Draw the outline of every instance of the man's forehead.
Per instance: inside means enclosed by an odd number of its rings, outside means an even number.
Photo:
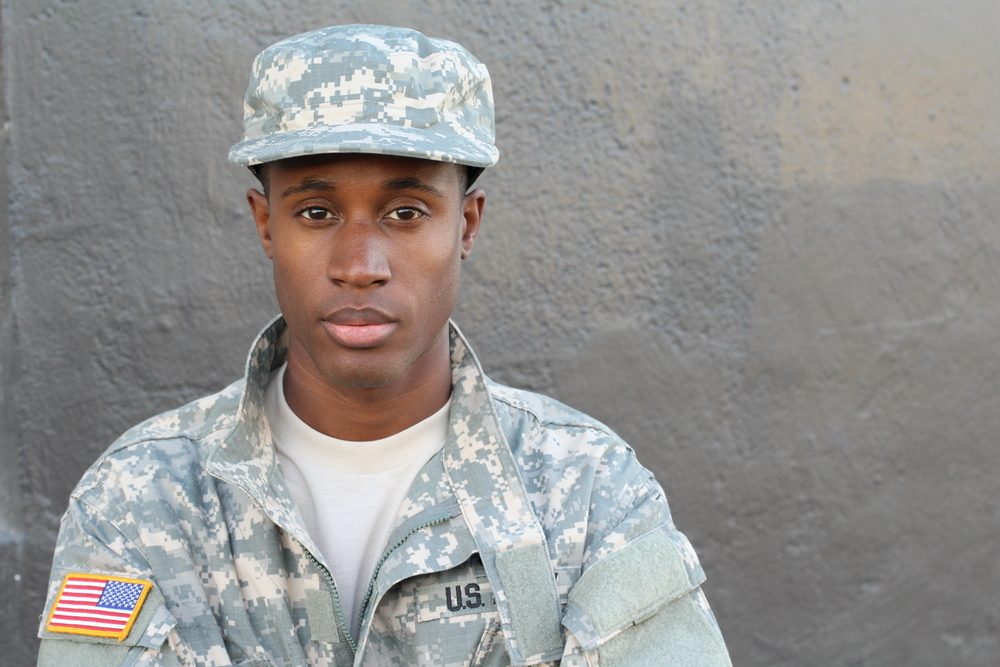
[[[409,189],[423,190],[438,196],[444,196],[454,186],[461,195],[469,183],[467,168],[461,165],[422,159],[364,154],[332,154],[303,156],[267,163],[261,166],[271,170],[262,180],[269,183],[269,189],[276,189],[281,198],[307,191],[336,191],[339,182],[347,181],[355,186],[361,182],[389,191]]]
[[[266,163],[266,167],[276,173],[291,177],[304,175],[310,172],[329,171],[336,168],[345,172],[383,174],[387,173],[410,174],[428,179],[434,179],[455,173],[464,178],[465,167],[454,163],[415,158],[357,153],[359,154],[321,154],[295,157]]]

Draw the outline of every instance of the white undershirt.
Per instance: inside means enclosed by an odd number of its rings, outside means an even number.
[[[273,373],[266,390],[265,413],[271,427],[280,467],[307,529],[330,568],[335,581],[343,610],[347,614],[352,634],[357,637],[360,620],[358,616],[373,568],[382,554],[408,488],[423,465],[442,447],[447,434],[450,401],[434,414],[401,432],[379,440],[359,442],[336,439],[311,428],[292,411],[285,399],[283,381],[286,364]]]

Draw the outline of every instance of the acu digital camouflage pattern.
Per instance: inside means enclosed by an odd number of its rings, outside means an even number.
[[[261,52],[255,59],[245,100],[244,139],[230,149],[229,160],[238,165],[252,165],[314,153],[368,153],[407,156],[481,167],[494,165],[500,155],[494,144],[494,108],[488,69],[460,45],[403,28],[373,25],[332,26],[284,39]]]
[[[126,641],[46,633],[42,626],[39,665],[319,665],[425,665],[434,666],[534,664],[585,667],[620,665],[730,665],[723,640],[699,586],[705,576],[686,538],[674,528],[662,489],[635,459],[632,450],[604,426],[548,398],[494,384],[485,378],[466,341],[454,326],[451,333],[453,380],[449,436],[442,450],[418,473],[397,515],[396,526],[371,579],[362,610],[360,637],[349,636],[335,585],[292,500],[276,460],[262,406],[269,373],[286,359],[280,317],[264,330],[251,351],[244,379],[215,395],[151,419],[124,434],[81,479],[63,519],[51,577],[48,608],[66,571],[92,572],[151,579],[155,587]],[[548,647],[547,627],[555,620],[556,644]],[[531,602],[532,594],[544,601],[551,591],[552,608]],[[541,554],[544,568],[534,568],[533,554]]]

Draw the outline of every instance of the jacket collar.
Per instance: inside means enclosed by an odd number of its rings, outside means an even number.
[[[397,517],[394,538],[378,563],[385,571],[375,573],[376,596],[364,615],[358,655],[363,653],[372,614],[382,594],[403,577],[446,569],[464,561],[476,550],[494,589],[509,653],[520,664],[532,664],[558,654],[559,620],[548,548],[543,531],[520,478],[517,465],[495,411],[484,374],[469,345],[455,324],[449,321],[452,390],[448,434],[440,456],[434,458],[410,488]],[[212,475],[240,486],[272,520],[297,540],[321,563],[330,569],[305,528],[276,463],[271,432],[264,413],[264,396],[272,371],[286,359],[285,322],[279,317],[272,321],[257,338],[248,358],[243,391],[231,430],[219,429],[218,442],[205,465]],[[503,567],[513,571],[525,563],[532,565],[529,589],[552,590],[552,604],[537,613],[533,608],[517,607],[502,590],[501,561],[509,564]],[[437,544],[434,557],[415,563],[408,557],[404,560],[396,548],[419,530],[425,544]],[[548,631],[519,638],[514,629],[540,624]],[[459,512],[467,532],[456,530]]]
[[[316,556],[319,552],[306,530],[278,468],[270,427],[264,413],[264,397],[271,373],[287,359],[287,325],[281,316],[276,316],[257,336],[247,357],[243,387],[235,417],[230,428],[221,430],[212,439],[216,441],[205,465],[210,474],[240,487],[277,524],[290,533]],[[483,455],[498,448],[505,450],[503,459],[509,460],[510,453],[490,400],[486,377],[470,346],[454,322],[449,322],[450,355],[453,381],[448,436],[445,446],[445,457],[459,449]],[[442,500],[441,494],[411,493],[405,502],[400,528],[411,518],[424,513]]]

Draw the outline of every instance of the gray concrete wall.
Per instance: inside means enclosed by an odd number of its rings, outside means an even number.
[[[258,2],[1,0],[3,111],[0,247],[0,534],[4,664],[30,664],[50,552],[67,495],[83,470],[119,432],[144,417],[210,391],[238,376],[249,340],[274,311],[268,266],[257,247],[241,194],[252,179],[224,159],[238,135],[241,97],[251,56],[273,39],[324,24],[355,21],[400,23],[463,42],[486,61],[494,75],[502,162],[482,181],[490,196],[484,233],[468,268],[458,317],[495,378],[553,394],[595,415],[625,434],[667,488],[678,523],[697,545],[709,574],[707,589],[738,665],[995,665],[1000,651],[1000,463],[996,441],[1000,428],[1000,68],[1000,5],[992,0],[756,3],[604,2]]]

